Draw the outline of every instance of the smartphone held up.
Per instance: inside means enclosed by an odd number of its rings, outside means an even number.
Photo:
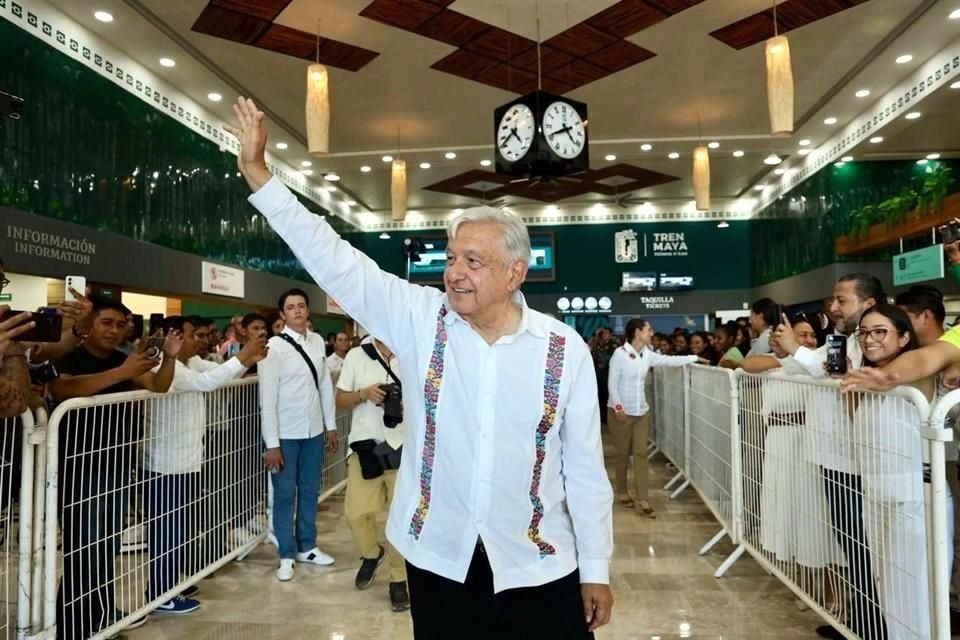
[[[55,308],[42,308],[24,320],[22,324],[33,321],[34,327],[16,336],[14,340],[24,342],[55,343],[59,341],[61,337],[63,320]],[[0,314],[0,323],[8,321],[27,312],[19,310],[8,310]]]

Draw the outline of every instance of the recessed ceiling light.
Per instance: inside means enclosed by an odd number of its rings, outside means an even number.
[[[458,155],[454,152],[448,152],[444,155],[446,159],[455,159]]]
[[[907,114],[906,114],[905,118],[908,120],[913,120],[917,119],[921,117],[921,113],[916,111],[915,111]]]
[[[854,158],[853,156],[848,155],[841,158],[841,161],[845,163],[847,162],[851,162],[855,159]]]
[[[717,142],[711,142],[707,145],[709,149],[718,149],[721,143]]]
[[[668,154],[668,158],[671,159],[678,159],[680,156],[680,154],[676,152],[672,152]]]
[[[365,173],[369,173],[372,169],[369,165],[364,165],[360,167],[361,172]]]
[[[758,191],[761,191],[766,189],[766,186],[762,184],[758,184],[754,186],[754,189]]]
[[[799,155],[804,156],[809,155],[812,151],[812,149],[808,148],[804,148],[799,150]]]
[[[605,156],[605,161],[611,162],[616,160],[617,156],[613,154],[609,154]]]
[[[808,139],[804,139],[799,141],[798,145],[802,147],[809,146],[812,142]]]
[[[327,185],[322,188],[329,193],[332,193],[337,191],[336,187],[332,185]]]
[[[951,89],[960,89],[960,81],[959,81],[952,83],[950,86]]]
[[[421,162],[419,166],[420,166],[421,169],[427,169],[431,168],[431,164],[428,162]]]
[[[835,117],[829,117],[824,120],[824,124],[829,125],[833,125],[837,123],[837,118]]]
[[[772,153],[763,160],[764,164],[773,166],[774,165],[781,164],[782,160],[776,153]]]
[[[957,9],[950,13],[949,16],[950,19],[960,19],[960,9]]]
[[[172,59],[164,57],[159,59],[159,63],[164,67],[171,68],[175,66],[176,62]]]
[[[787,172],[786,171],[786,170],[782,168],[778,168],[774,170],[774,174],[780,176]]]
[[[869,96],[871,92],[869,90],[865,89],[861,89],[856,92],[855,95],[858,98],[864,98]]]
[[[210,92],[207,97],[210,101],[215,102],[219,102],[223,99],[221,94],[214,92]]]
[[[641,145],[641,147],[640,147],[642,151],[650,151],[653,149],[653,145],[651,144],[646,143]]]
[[[941,155],[938,153],[931,153],[926,156],[926,159],[931,160],[935,160],[940,159]]]
[[[279,142],[274,146],[279,150],[286,150],[288,147],[287,143],[283,142]]]
[[[841,161],[839,161],[834,163],[834,166],[840,168],[838,167],[843,167],[845,164],[845,162]]]
[[[301,173],[306,176],[312,176],[313,174],[313,170],[311,169],[305,169],[301,170]]]
[[[906,64],[913,60],[913,56],[909,54],[905,54],[896,58],[895,62],[898,64]]]
[[[740,150],[735,150],[732,155],[737,158],[743,157],[744,155],[744,151]]]
[[[305,160],[300,163],[302,167],[310,167],[312,166],[312,162],[309,160]]]
[[[379,239],[384,240],[389,240],[391,236],[386,232],[384,232],[380,234]]]
[[[105,11],[96,11],[94,14],[95,19],[99,21],[104,23],[108,23],[113,22],[114,18],[113,15]]]
[[[928,162],[929,161],[925,159],[921,159],[917,161],[918,166],[919,165],[926,165]]]
[[[393,161],[393,157],[389,155],[386,155],[382,156],[382,161],[385,162],[391,162]]]
[[[353,206],[357,205],[357,202],[352,200],[349,200],[344,203],[348,206]]]
[[[729,227],[730,226],[728,222],[724,220],[722,220],[719,224],[718,222],[717,228],[721,229],[725,229]]]
[[[340,176],[334,172],[329,172],[324,175],[324,179],[329,182],[336,182],[340,180]]]
[[[872,138],[868,141],[872,144],[878,144],[883,142],[884,138],[881,136],[876,136]]]

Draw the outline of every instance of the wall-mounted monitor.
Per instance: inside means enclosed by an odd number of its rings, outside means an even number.
[[[661,291],[684,291],[693,290],[693,276],[675,275],[660,273],[658,283],[658,289]]]
[[[657,274],[654,272],[623,272],[622,277],[621,292],[651,292],[656,291],[657,285]]]
[[[410,264],[410,281],[425,284],[442,284],[446,262],[447,236],[422,236],[418,238],[424,243],[427,250],[420,252],[420,259]],[[531,250],[527,282],[550,282],[556,279],[556,258],[555,237],[552,231],[530,232]]]

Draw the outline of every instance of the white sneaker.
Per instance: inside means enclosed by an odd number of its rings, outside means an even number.
[[[316,547],[308,552],[302,553],[298,553],[296,558],[298,562],[312,564],[320,566],[331,566],[335,564],[335,559],[329,555],[321,551]]]
[[[294,570],[295,562],[291,559],[280,559],[280,565],[277,571],[276,576],[279,581],[284,582],[292,580],[294,576]]]

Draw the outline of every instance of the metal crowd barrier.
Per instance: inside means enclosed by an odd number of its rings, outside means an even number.
[[[761,376],[694,366],[655,371],[655,416],[659,414],[657,444],[688,484],[695,488],[724,529],[700,551],[704,553],[726,533],[738,547],[714,574],[719,578],[744,550],[823,618],[852,640],[946,640],[950,637],[949,591],[953,514],[944,461],[945,445],[954,438],[944,419],[960,401],[960,392],[953,392],[931,407],[919,390],[903,387],[887,394],[865,393],[841,394],[838,382],[771,373]],[[683,452],[669,449],[684,441]]]

